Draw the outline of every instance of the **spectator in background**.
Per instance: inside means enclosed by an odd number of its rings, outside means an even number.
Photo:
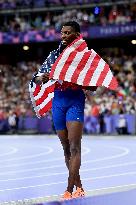
[[[98,119],[99,125],[99,132],[100,134],[104,134],[105,132],[105,127],[104,114],[106,113],[101,112],[99,115]]]
[[[9,128],[8,127],[7,118],[5,117],[7,117],[6,114],[5,110],[4,109],[0,109],[0,134],[6,133],[7,132]]]
[[[10,133],[13,134],[17,133],[18,129],[18,121],[19,119],[17,115],[14,111],[10,110],[9,112],[8,121],[10,129]]]
[[[91,120],[92,132],[95,133],[99,133],[99,128],[98,121],[100,113],[100,107],[98,103],[95,102],[92,104],[91,117],[92,115]]]
[[[127,136],[128,132],[127,127],[127,123],[123,110],[121,110],[119,116],[119,118],[117,123],[117,127],[116,130],[117,128],[117,133],[120,135],[125,135],[126,134]]]
[[[112,131],[112,125],[111,112],[110,110],[106,110],[105,115],[104,121],[105,125],[105,132],[106,134],[110,134]]]

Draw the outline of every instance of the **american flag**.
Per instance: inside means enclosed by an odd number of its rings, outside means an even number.
[[[53,65],[50,74],[50,78],[62,80],[84,86],[103,86],[112,90],[114,90],[117,88],[118,84],[116,79],[113,75],[108,64],[92,49],[90,50],[89,51],[86,42],[80,37],[79,37],[62,52]]]
[[[41,69],[34,76],[38,76],[45,72],[50,72],[50,78],[55,80],[49,80],[47,83],[40,85],[35,84],[33,79],[31,82],[29,88],[31,98],[36,114],[39,118],[44,115],[51,109],[52,105],[52,100],[54,96],[54,92],[55,84],[56,80],[71,82],[79,85],[86,86],[103,86],[113,90],[117,89],[118,84],[116,79],[113,75],[108,65],[93,49],[89,50],[85,41],[81,36],[67,46],[61,53],[61,44],[56,51],[51,52],[49,56],[44,63]]]
[[[40,76],[45,72],[50,72],[52,66],[58,57],[60,55],[61,51],[62,44],[61,43],[57,49],[51,52],[40,68],[39,71],[34,74],[32,79],[30,83],[29,84],[29,88],[30,96],[32,103],[33,107],[38,118],[40,118],[43,116],[51,109],[52,105],[52,100],[54,96],[54,92],[55,82],[57,81],[53,80],[49,80],[47,83],[39,85],[34,82],[35,78],[36,77]]]
[[[54,93],[55,81],[50,80],[46,83],[41,85],[38,85],[33,82],[33,85],[29,84],[29,90],[31,99],[33,106],[33,107],[38,118],[41,118],[43,116],[51,109],[52,105],[52,100],[54,96]]]

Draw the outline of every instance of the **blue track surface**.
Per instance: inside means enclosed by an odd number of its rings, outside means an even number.
[[[37,137],[30,136],[26,137],[22,136],[0,136],[0,203],[27,199],[35,199],[41,197],[47,197],[50,201],[53,196],[62,194],[65,190],[67,185],[66,181],[68,174],[65,166],[62,148],[58,139],[56,136],[52,137]],[[85,137],[84,135],[82,142],[82,157],[81,176],[84,188],[89,193],[98,192],[102,190],[107,190],[111,189],[135,186],[136,184],[136,138],[132,137],[118,138],[118,136],[111,138],[107,137],[103,138],[100,136],[95,138],[91,137]]]

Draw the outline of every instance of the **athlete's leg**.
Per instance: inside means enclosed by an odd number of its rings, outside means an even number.
[[[65,161],[67,167],[69,170],[69,162],[71,154],[70,153],[70,147],[68,137],[68,133],[67,129],[63,130],[57,130],[57,134],[59,138],[62,145],[64,151]]]
[[[71,154],[70,151],[70,147],[68,137],[68,131],[66,130],[59,130],[58,132],[57,130],[57,134],[59,138],[62,145],[64,151],[65,161],[66,165],[69,171],[69,162]],[[82,186],[81,183],[80,176],[78,172],[77,177],[75,177],[75,181],[74,185],[77,187],[81,187]]]
[[[53,107],[53,119],[56,130],[63,147],[66,164],[69,170],[69,174],[68,187],[67,191],[69,196],[69,192],[72,193],[74,185],[79,186],[77,187],[82,187],[81,181],[80,179],[79,170],[81,162],[81,140],[83,125],[84,103],[80,101],[82,103],[78,103],[78,100],[76,104],[71,106],[68,110],[63,107],[54,104]]]
[[[72,122],[67,122],[68,137],[69,141],[70,147],[71,156],[69,162],[69,170],[68,185],[67,189],[71,194],[72,192],[75,184],[76,182],[76,186],[82,188],[82,184],[80,178],[79,171],[81,163],[81,142],[83,127],[83,123],[78,121],[70,121]]]
[[[52,113],[53,120],[55,128],[56,131],[62,145],[64,152],[65,160],[67,168],[69,168],[70,151],[69,143],[68,138],[68,134],[66,126],[66,108],[61,106],[60,104],[57,104],[55,100],[53,100]]]

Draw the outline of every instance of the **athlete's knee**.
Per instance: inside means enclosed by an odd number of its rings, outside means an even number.
[[[76,155],[80,153],[81,153],[81,149],[79,144],[78,146],[76,143],[71,143],[70,148],[70,152],[72,156]]]

